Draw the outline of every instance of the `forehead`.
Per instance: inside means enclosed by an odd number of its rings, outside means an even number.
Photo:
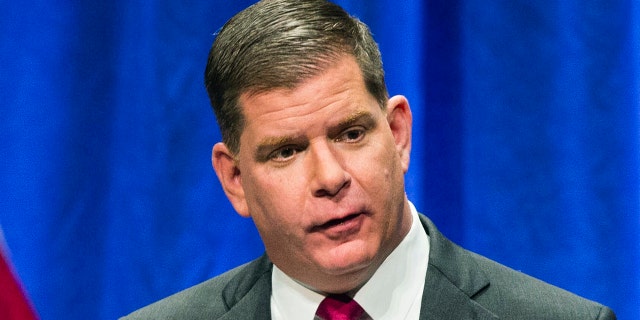
[[[315,133],[320,134],[332,127],[343,123],[356,114],[367,112],[373,115],[382,111],[377,101],[367,90],[359,67],[354,58],[346,56],[336,62],[322,72],[291,89],[285,88],[280,88],[267,91],[241,95],[239,100],[245,120],[245,124],[241,137],[241,146],[251,149],[261,140],[289,139],[290,136],[307,136]]]
[[[372,101],[377,105],[374,98],[367,90],[359,66],[352,56],[344,56],[330,65],[323,71],[292,88],[277,88],[269,90],[256,92],[248,92],[240,95],[239,102],[245,121],[246,126],[251,126],[256,121],[269,120],[274,121],[292,117],[297,118],[312,114],[318,116],[324,112],[338,112],[351,105],[358,105],[362,107],[369,105]]]

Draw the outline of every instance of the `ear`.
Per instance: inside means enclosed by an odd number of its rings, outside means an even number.
[[[244,191],[241,179],[241,173],[234,155],[230,151],[224,143],[221,142],[214,145],[211,159],[213,167],[225,193],[238,214],[244,217],[248,217],[250,216],[247,205]]]
[[[406,173],[409,167],[411,146],[412,115],[408,101],[404,96],[397,95],[389,99],[387,103],[387,118],[390,128],[395,140],[396,150],[401,161],[404,173]]]

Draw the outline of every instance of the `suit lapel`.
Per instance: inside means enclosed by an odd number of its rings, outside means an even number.
[[[240,319],[246,319],[267,320],[271,319],[270,303],[271,291],[271,278],[272,264],[264,254],[261,258],[247,266],[246,270],[238,274],[234,278],[224,290],[222,295],[224,302],[230,310],[220,318],[221,320]]]
[[[429,264],[426,276],[422,300],[420,319],[499,319],[495,315],[473,300],[474,295],[490,285],[487,277],[478,267],[470,254],[447,239],[440,233],[429,219],[420,214],[421,221],[430,238],[430,245]]]
[[[499,319],[495,315],[473,300],[474,295],[481,291],[489,285],[489,281],[487,277],[478,267],[470,254],[447,239],[440,233],[429,219],[420,214],[421,221],[430,239],[430,252],[429,263],[422,300],[420,319]],[[223,292],[224,303],[228,306],[229,310],[220,320],[241,319],[271,319],[270,303],[271,291],[271,279],[272,265],[268,258],[264,256],[250,264],[232,280]]]

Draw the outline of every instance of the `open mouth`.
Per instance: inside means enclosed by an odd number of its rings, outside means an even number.
[[[354,224],[357,219],[363,214],[361,213],[354,213],[343,218],[331,220],[321,225],[314,226],[311,231],[314,232],[319,231],[323,231],[337,229],[348,229],[352,227],[351,224]]]

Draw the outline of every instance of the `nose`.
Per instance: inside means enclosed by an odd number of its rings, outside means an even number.
[[[351,183],[351,177],[345,169],[343,161],[337,151],[333,150],[327,143],[323,142],[310,146],[309,166],[311,191],[315,197],[328,197],[332,198],[336,196]]]

